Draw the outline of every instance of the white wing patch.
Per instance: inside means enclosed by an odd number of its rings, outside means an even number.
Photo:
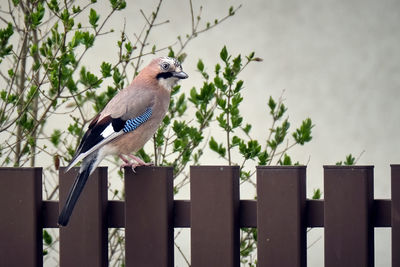
[[[109,137],[103,140],[97,144],[89,150],[85,152],[78,155],[66,168],[65,172],[69,171],[72,167],[76,165],[80,160],[82,160],[89,155],[94,151],[99,148],[103,146],[109,142],[123,134],[125,133],[122,130],[118,132],[114,132],[109,135]]]
[[[109,137],[111,134],[115,133],[114,129],[112,125],[112,123],[110,123],[103,131],[101,134],[102,137],[105,138]]]

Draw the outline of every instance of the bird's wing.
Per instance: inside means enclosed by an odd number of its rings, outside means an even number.
[[[66,169],[67,171],[81,160],[88,156],[94,151],[98,149],[107,143],[124,134],[134,130],[149,119],[152,114],[153,98],[149,94],[145,94],[133,92],[131,94],[121,91],[122,94],[116,95],[107,105],[101,113],[94,118],[83,137],[75,155]]]

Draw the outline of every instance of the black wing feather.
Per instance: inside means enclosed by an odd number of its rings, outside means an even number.
[[[118,132],[123,129],[125,122],[125,121],[120,118],[111,118],[111,116],[105,116],[101,121],[97,122],[94,126],[90,127],[89,128],[82,139],[81,143],[78,150],[79,152],[78,154],[84,153],[86,152],[99,143],[105,139],[101,134],[110,124],[111,123],[113,127],[114,132]]]

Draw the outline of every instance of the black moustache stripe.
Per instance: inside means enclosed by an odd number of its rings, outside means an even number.
[[[167,79],[173,76],[172,72],[164,72],[157,74],[156,79],[159,80],[160,78]]]

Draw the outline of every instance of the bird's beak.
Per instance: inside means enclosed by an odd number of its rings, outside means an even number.
[[[182,72],[172,72],[174,78],[175,77],[180,79],[184,79],[188,78],[188,76],[185,72],[181,71]]]

